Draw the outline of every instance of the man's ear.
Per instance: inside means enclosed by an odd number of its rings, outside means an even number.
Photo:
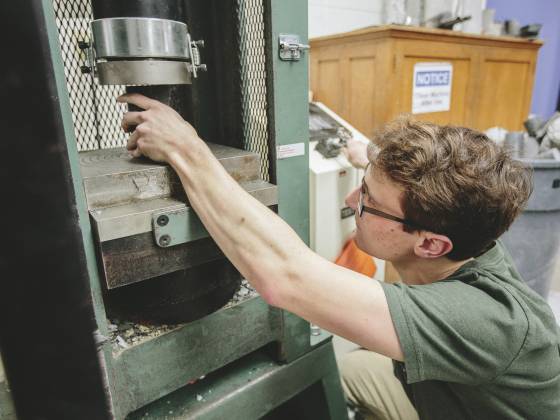
[[[431,232],[423,231],[420,234],[414,247],[414,251],[417,256],[424,258],[437,258],[445,255],[452,251],[453,247],[453,243],[447,236],[436,234]]]

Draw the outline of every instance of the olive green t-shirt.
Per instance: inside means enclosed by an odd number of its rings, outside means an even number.
[[[396,330],[404,355],[405,363],[395,362],[395,372],[422,419],[478,419],[519,419],[560,420],[560,333],[551,309],[543,299],[524,284],[502,243],[498,242],[491,249],[479,257],[466,263],[449,278],[427,285],[411,285],[382,283]]]

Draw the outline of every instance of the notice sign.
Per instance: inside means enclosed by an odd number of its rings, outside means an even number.
[[[412,113],[416,114],[446,111],[450,110],[451,94],[452,78],[453,68],[451,63],[417,63],[414,67],[412,101]]]

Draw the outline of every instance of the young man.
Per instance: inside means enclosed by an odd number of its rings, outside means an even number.
[[[433,419],[482,418],[560,419],[560,362],[559,333],[552,314],[544,301],[524,285],[496,239],[506,230],[525,203],[531,190],[529,172],[495,147],[484,135],[464,128],[442,127],[404,120],[391,126],[378,136],[379,152],[369,149],[368,165],[362,185],[347,200],[356,211],[358,246],[370,254],[392,262],[405,282],[398,284],[384,284],[338,266],[313,253],[284,221],[245,192],[226,172],[194,130],[175,111],[155,101],[135,94],[119,98],[146,110],[126,113],[122,128],[137,126],[127,145],[133,156],[145,155],[154,160],[167,162],[175,169],[195,210],[218,245],[269,304],[284,308],[328,330],[395,361],[396,371],[420,417]]]

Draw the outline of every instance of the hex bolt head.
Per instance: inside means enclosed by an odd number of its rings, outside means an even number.
[[[167,225],[169,221],[169,217],[166,215],[160,215],[157,219],[157,224],[162,227]]]
[[[167,247],[170,244],[171,240],[170,236],[166,234],[167,235],[162,235],[159,239],[159,245],[163,247]]]

